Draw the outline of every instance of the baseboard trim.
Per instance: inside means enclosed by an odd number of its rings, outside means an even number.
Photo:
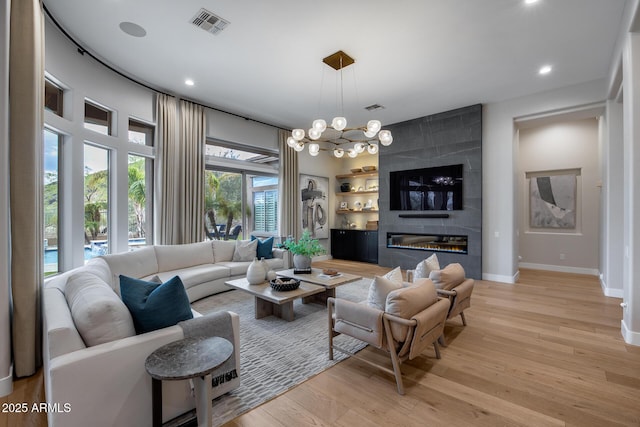
[[[640,346],[640,333],[632,331],[628,328],[623,319],[621,322],[621,330],[623,338],[626,343],[631,345]]]
[[[482,274],[482,280],[492,281],[511,284],[515,284],[517,281],[519,277],[519,272],[517,272],[514,276],[510,276],[500,275],[485,273]]]
[[[597,269],[589,268],[585,268],[565,266],[550,265],[542,264],[520,262],[519,264],[519,268],[550,271],[559,272],[599,276],[599,272]]]
[[[13,364],[11,364],[9,368],[9,374],[7,377],[0,379],[0,397],[2,397],[7,396],[13,392]]]
[[[612,288],[607,287],[607,286],[603,278],[602,274],[599,275],[601,287],[604,295],[608,297],[619,298],[623,298],[624,293],[622,289]]]

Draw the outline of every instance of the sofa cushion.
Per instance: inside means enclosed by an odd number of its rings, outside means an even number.
[[[429,278],[430,271],[438,270],[440,269],[440,265],[436,254],[434,253],[429,257],[419,263],[416,267],[414,274],[414,278]]]
[[[161,284],[155,283],[120,275],[120,286],[123,300],[132,315],[136,332],[140,334],[174,325],[181,321],[193,318],[187,294],[180,278],[176,275],[168,281]]]
[[[159,272],[164,272],[192,266],[204,264],[210,264],[214,263],[214,258],[212,241],[208,240],[203,242],[177,245],[160,245],[154,246],[155,248]]]
[[[251,237],[251,241],[257,240],[257,244],[256,257],[259,259],[263,258],[266,259],[273,259],[273,246],[274,238],[272,237],[263,240],[259,239],[252,235]]]
[[[255,239],[254,241],[248,240],[237,240],[233,257],[232,261],[253,261],[256,257],[257,245],[258,243]]]
[[[120,296],[120,283],[119,276],[124,275],[130,277],[139,278],[147,276],[158,272],[158,265],[154,246],[148,246],[133,251],[115,254],[101,256],[109,265],[112,276],[112,287]]]
[[[438,298],[435,287],[431,281],[425,281],[418,285],[414,285],[391,291],[387,296],[385,310],[388,313],[404,319],[411,319],[413,316],[436,302]],[[397,342],[404,342],[408,331],[408,327],[391,322],[392,335]]]
[[[458,263],[451,263],[441,270],[432,271],[429,276],[437,289],[450,290],[462,283],[465,279],[465,272],[463,267]]]
[[[214,260],[215,263],[224,262],[228,262],[233,260],[234,250],[235,252],[236,241],[230,240],[232,241],[218,240],[212,240],[213,244]]]
[[[227,268],[230,272],[230,276],[238,276],[240,275],[245,276],[248,268],[248,266],[252,263],[248,261],[238,262],[230,261],[232,262],[225,262],[217,263],[216,265]]]
[[[285,268],[284,267],[284,259],[282,258],[275,258],[275,257],[271,259],[266,259],[265,261],[268,266],[269,270],[274,270],[274,271]]]
[[[370,285],[368,294],[367,303],[369,306],[384,311],[387,298],[387,295],[392,291],[403,288],[402,282],[395,281],[379,276],[375,276]]]
[[[222,265],[216,264],[206,264],[197,266],[165,272],[157,273],[157,275],[148,276],[142,279],[152,281],[154,276],[158,277],[161,282],[164,282],[169,280],[175,276],[179,276],[186,290],[187,289],[196,285],[218,279],[227,279],[231,274],[230,269]]]
[[[109,284],[97,276],[86,271],[82,271],[71,275],[67,282],[65,290],[65,298],[69,307],[75,325],[83,340],[88,347],[128,337],[135,335],[134,323],[132,317],[124,303],[116,294]]]

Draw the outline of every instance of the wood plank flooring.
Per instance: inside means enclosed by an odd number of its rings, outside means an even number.
[[[229,422],[225,426],[462,426],[567,426],[571,427],[640,426],[640,347],[625,345],[620,333],[621,299],[603,297],[597,277],[521,269],[520,283],[513,285],[477,280],[472,299],[472,307],[466,310],[467,327],[463,327],[459,318],[448,322],[445,331],[448,346],[442,349],[442,359],[436,360],[432,350],[402,366],[406,396],[397,395],[393,377],[357,360],[346,360],[275,399]],[[42,374],[15,382],[13,393],[0,402],[43,402]],[[335,260],[313,264],[318,267],[332,267],[345,272],[371,277],[389,270],[375,265]],[[46,426],[43,414],[9,415],[0,413],[0,427],[19,426]],[[386,354],[366,348],[360,353],[373,360],[391,365]]]

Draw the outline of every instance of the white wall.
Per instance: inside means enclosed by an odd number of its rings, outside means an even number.
[[[601,179],[599,171],[599,124],[596,117],[584,120],[549,124],[545,126],[523,129],[519,131],[519,243],[520,267],[598,275],[599,271],[599,218],[600,190],[599,183]],[[530,181],[527,177],[530,173],[562,170],[578,170],[576,196],[576,228],[571,230],[565,229],[538,229],[529,227],[529,189]]]
[[[486,104],[483,110],[483,232],[483,279],[514,283],[518,276],[518,262],[517,181],[517,141],[514,120],[521,118],[602,102],[606,97],[606,84],[604,80],[597,80],[502,102]]]
[[[10,242],[9,217],[9,167],[8,158],[9,154],[8,127],[8,95],[9,41],[9,0],[1,0],[0,5],[0,147],[0,397],[10,394],[12,390],[11,345],[10,314],[9,267]]]
[[[275,152],[279,152],[278,139],[278,128],[208,108],[205,110],[206,118],[206,131],[207,137],[223,141],[229,142],[267,149]]]

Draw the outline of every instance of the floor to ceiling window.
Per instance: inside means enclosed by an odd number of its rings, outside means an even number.
[[[208,140],[206,149],[205,196],[205,221],[209,237],[216,239],[247,239],[250,235],[261,236],[278,235],[278,183],[277,170],[278,158],[277,154],[253,148],[236,146]]]
[[[58,260],[60,248],[59,234],[60,232],[59,221],[59,208],[60,188],[59,173],[60,155],[62,139],[61,135],[49,129],[44,129],[44,138],[44,209],[44,272],[46,276],[59,271],[59,262]]]
[[[85,143],[84,150],[84,194],[85,234],[85,245],[89,246],[89,256],[92,257],[106,254],[110,252],[109,247],[109,181],[110,177],[109,158],[109,150]]]

